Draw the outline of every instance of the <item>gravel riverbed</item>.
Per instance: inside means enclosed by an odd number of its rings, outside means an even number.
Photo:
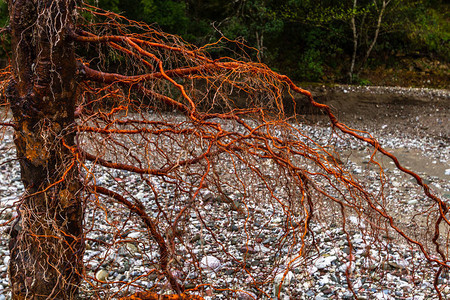
[[[335,207],[323,207],[320,221],[311,224],[311,234],[305,237],[307,245],[316,245],[305,250],[282,230],[287,217],[270,203],[244,203],[245,196],[240,193],[229,193],[234,205],[215,199],[213,193],[201,191],[198,204],[205,212],[202,216],[194,209],[181,221],[189,233],[184,242],[173,246],[173,275],[188,288],[194,288],[203,283],[207,284],[193,293],[202,293],[204,299],[277,299],[354,299],[430,299],[438,299],[437,293],[432,284],[436,281],[444,299],[450,298],[450,270],[444,270],[435,278],[438,266],[426,260],[420,250],[397,236],[371,236],[368,221],[357,215],[348,216],[345,231],[338,219],[329,218]],[[86,278],[81,291],[87,297],[114,298],[132,291],[153,289],[164,291],[168,285],[165,278],[154,271],[159,260],[158,247],[147,236],[146,228],[137,226],[139,221],[116,203],[104,198],[90,197],[87,201],[85,226],[87,233],[85,257]],[[398,156],[400,163],[421,175],[432,191],[444,201],[450,204],[450,153],[448,117],[449,104],[440,102],[425,108],[417,105],[376,103],[371,104],[372,109],[378,109],[377,117],[350,110],[340,111],[340,117],[350,126],[368,131],[377,138],[382,146]],[[319,124],[296,124],[297,128],[321,145],[332,144],[341,164],[357,178],[364,177],[367,190],[376,193],[380,186],[378,165],[372,163],[372,158],[377,159],[388,181],[384,200],[389,213],[401,227],[426,240],[430,241],[427,219],[420,216],[430,202],[412,179],[394,167],[392,162],[377,154],[373,157],[374,150],[350,138],[342,138],[326,125],[324,119],[312,119]],[[188,202],[172,184],[160,178],[149,178],[160,196],[160,203],[156,203],[155,198],[140,176],[124,171],[111,171],[98,167],[94,169],[96,183],[135,198],[143,203],[151,217],[159,219],[158,205],[164,206],[170,217],[181,211],[183,206],[172,201],[173,197]],[[0,223],[9,220],[15,213],[13,206],[23,192],[11,132],[6,132],[0,142]],[[0,300],[9,299],[9,287],[7,267],[10,258],[7,245],[8,235],[2,231],[0,243]],[[432,94],[448,100],[448,92],[433,91]],[[241,213],[238,206],[248,206],[245,211],[251,211],[252,217]],[[257,278],[258,274],[264,274],[265,278]],[[355,295],[349,290],[349,282]]]

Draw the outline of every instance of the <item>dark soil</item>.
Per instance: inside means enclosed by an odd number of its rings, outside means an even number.
[[[352,128],[369,132],[376,138],[387,136],[393,136],[401,138],[411,138],[419,140],[427,140],[434,145],[438,145],[442,152],[441,157],[448,157],[450,146],[450,90],[444,90],[417,88],[377,87],[337,86],[333,87],[318,86],[309,88],[317,101],[328,105],[332,108],[339,121]],[[397,156],[400,162],[412,170],[430,176],[435,176],[445,180],[450,180],[450,175],[445,175],[445,170],[450,169],[450,160],[439,161],[435,160],[436,155],[428,152],[420,145],[413,149],[407,147],[391,148],[381,145]],[[330,121],[324,114],[308,106],[305,101],[300,100],[303,105],[303,116],[309,122],[326,124]],[[445,190],[440,191],[444,194],[450,192]],[[357,156],[353,158],[359,160]]]
[[[375,129],[387,124],[391,130],[397,130],[404,133],[429,135],[442,139],[448,143],[450,136],[450,113],[450,90],[429,89],[421,88],[377,87],[345,86],[341,85],[332,87],[318,86],[314,87],[307,87],[312,93],[316,101],[330,106],[340,121],[357,128]],[[304,99],[300,100],[303,111],[296,110],[298,114],[305,115],[307,120],[315,121],[326,120],[325,116],[321,116],[321,112],[307,105]]]

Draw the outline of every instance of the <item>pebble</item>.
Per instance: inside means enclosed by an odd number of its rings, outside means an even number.
[[[356,262],[349,262],[342,264],[339,268],[340,271],[344,273],[348,271],[351,274],[354,270],[356,266]]]
[[[323,256],[316,260],[316,261],[314,264],[315,267],[320,270],[323,269],[327,268],[327,267],[331,266],[332,263],[337,260],[337,257],[335,256],[329,256],[323,257]]]
[[[207,256],[203,257],[200,263],[200,266],[205,269],[210,270],[214,270],[218,269],[221,265],[221,263],[219,259],[214,256]]]
[[[130,253],[135,254],[139,252],[137,251],[139,251],[137,246],[135,244],[131,243],[126,243],[126,248]]]
[[[284,279],[282,285],[282,286],[286,286],[290,284],[294,277],[294,276],[293,272],[289,271],[288,271],[286,275],[283,271],[283,273],[280,273],[276,275],[274,280],[274,284],[277,288],[279,286],[284,276]]]
[[[128,234],[127,237],[129,238],[136,239],[140,237],[141,235],[141,233],[139,232],[132,232]]]
[[[107,277],[108,279],[109,273],[109,272],[105,270],[102,269],[98,271],[95,276],[97,280],[102,281],[106,281]]]
[[[257,294],[255,294],[251,292],[243,292],[239,291],[236,293],[238,300],[254,300],[258,299],[256,295]]]

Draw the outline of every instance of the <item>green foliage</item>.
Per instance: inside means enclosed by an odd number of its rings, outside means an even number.
[[[186,15],[186,6],[184,2],[167,0],[141,0],[141,18],[146,22],[151,24],[156,23],[163,28],[167,29],[169,31],[173,32],[177,30],[180,35],[187,33],[189,24],[189,19]]]
[[[362,78],[356,75],[354,75],[352,81],[355,84],[362,86],[368,86],[372,84],[370,80]]]
[[[323,63],[321,54],[320,50],[314,49],[309,49],[304,53],[302,54],[296,66],[296,68],[292,74],[297,80],[312,81],[321,81],[323,74]]]
[[[345,78],[353,48],[350,20],[354,16],[358,28],[359,38],[357,58],[361,59],[370,43],[378,17],[377,13],[381,0],[358,0],[358,6],[353,10],[353,1],[315,0],[129,0],[84,0],[87,2],[107,10],[121,13],[128,18],[159,26],[162,30],[179,35],[192,44],[202,45],[213,42],[223,35],[231,39],[238,39],[260,51],[258,57],[256,51],[248,53],[252,59],[261,59],[266,63],[298,80],[316,81],[323,78],[325,71],[334,70],[333,78]],[[391,57],[393,53],[416,54],[433,57],[449,62],[450,58],[450,38],[449,5],[440,0],[391,0],[384,16],[379,37],[370,61],[375,65],[386,64],[385,57]],[[8,23],[8,15],[6,1],[0,0],[0,27]],[[211,55],[230,56],[235,49],[231,45],[229,48],[213,49]]]
[[[409,24],[408,37],[411,42],[412,48],[418,51],[430,52],[435,54],[446,61],[450,61],[450,37],[449,6],[447,5],[445,10],[443,10],[444,13],[438,11],[432,8],[427,9],[423,14],[418,14],[414,21]]]
[[[2,68],[6,66],[7,65],[7,61],[6,57],[7,53],[9,53],[10,46],[10,42],[9,38],[7,34],[3,34],[5,35],[0,36],[0,67]],[[0,0],[0,27],[3,28],[7,26],[9,22],[8,7],[6,1]]]
[[[5,0],[0,0],[0,27],[3,27],[7,25],[9,20],[8,13],[8,6]]]

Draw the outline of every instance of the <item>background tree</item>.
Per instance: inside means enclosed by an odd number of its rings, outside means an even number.
[[[349,246],[349,255],[344,270],[348,288],[356,297],[352,284],[352,263],[356,254],[350,232],[356,230],[374,243],[367,245],[367,250],[383,248],[382,235],[393,236],[420,252],[435,271],[434,292],[441,297],[440,273],[448,271],[448,205],[434,194],[418,175],[404,167],[368,133],[351,129],[338,121],[328,106],[315,102],[310,93],[298,87],[286,76],[278,74],[263,64],[249,61],[250,54],[238,57],[214,57],[221,42],[233,50],[251,50],[239,42],[220,41],[198,48],[150,26],[86,4],[76,8],[71,0],[47,1],[9,1],[12,60],[2,74],[3,120],[0,124],[6,139],[12,130],[25,194],[1,212],[14,207],[16,213],[4,224],[10,224],[10,276],[13,299],[73,299],[77,297],[116,298],[140,292],[130,299],[197,299],[217,291],[229,298],[280,298],[287,279],[293,278],[292,268],[306,269],[321,243],[314,239],[318,224],[340,226]],[[396,193],[388,188],[389,180],[378,161],[378,156],[390,158],[399,170],[413,177],[427,201],[423,203],[426,234],[418,234],[397,217],[397,210],[385,198]],[[358,178],[339,159],[340,147],[350,141],[370,147],[372,164],[378,175]],[[328,116],[331,129],[326,139],[310,136],[295,107],[295,93]],[[127,278],[111,278],[108,267],[137,256],[144,270]],[[229,271],[232,280],[211,285],[211,271],[223,276]],[[257,246],[264,255],[259,269],[249,264]],[[262,232],[272,232],[269,241],[261,248]],[[353,217],[368,225],[350,225]],[[284,113],[290,106],[292,115]],[[222,266],[215,255],[224,260]]]
[[[420,79],[430,79],[428,86],[445,87],[448,75],[443,66],[448,64],[448,48],[449,38],[448,5],[442,1],[422,0],[385,2],[386,6],[382,11],[383,1],[359,0],[354,10],[352,1],[299,1],[293,0],[273,1],[269,0],[219,1],[183,1],[131,0],[127,1],[115,0],[91,0],[87,2],[117,13],[121,13],[128,18],[159,26],[166,32],[177,34],[190,43],[200,46],[216,41],[223,35],[231,39],[242,40],[248,45],[263,51],[249,53],[253,59],[261,59],[273,69],[289,75],[295,80],[322,82],[348,82],[355,79],[357,83],[369,83],[364,77],[374,80],[380,72],[393,80],[376,80],[375,84],[398,84],[410,86],[424,83]],[[433,71],[432,79],[424,77],[420,70],[416,70],[415,79],[407,81],[412,64],[428,70],[431,64]],[[236,50],[234,46],[227,45],[231,48],[222,47],[210,52],[214,57],[229,56]],[[1,1],[0,6],[0,18],[7,20],[6,1]],[[7,43],[0,55],[4,58],[8,48]],[[352,66],[358,74],[348,76]],[[352,27],[352,18],[355,22],[356,40]],[[388,75],[392,68],[397,70],[395,75]],[[395,81],[396,76],[406,79],[399,82]],[[354,50],[355,40],[357,45]]]

